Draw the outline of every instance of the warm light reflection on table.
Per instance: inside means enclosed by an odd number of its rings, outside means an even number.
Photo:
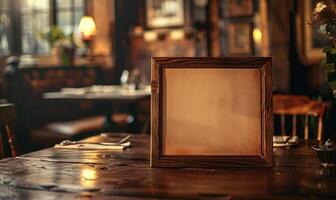
[[[89,187],[91,187],[95,185],[97,176],[97,171],[93,168],[88,167],[85,167],[81,168],[80,177],[81,175],[81,185]]]

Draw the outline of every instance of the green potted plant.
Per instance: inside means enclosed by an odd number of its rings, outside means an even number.
[[[324,69],[326,73],[329,86],[333,91],[334,96],[336,96],[336,5],[334,0],[319,0],[316,5],[315,9],[313,10],[312,17],[312,23],[321,33],[325,35],[329,42],[329,45],[323,49],[325,56],[320,63],[320,67]]]
[[[75,63],[74,62],[76,47],[79,46],[75,41],[75,39],[73,33],[69,34],[70,35],[65,34],[63,30],[60,27],[56,26],[52,26],[48,31],[39,33],[39,37],[44,40],[47,41],[52,49],[52,52],[58,56],[62,64],[66,66],[71,66]]]

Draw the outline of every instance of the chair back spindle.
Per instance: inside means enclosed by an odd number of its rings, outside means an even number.
[[[13,157],[16,157],[17,155],[17,150],[15,136],[13,129],[13,126],[16,120],[17,119],[15,106],[12,104],[0,104],[0,123],[4,132],[5,133],[8,139],[8,143],[10,148],[10,151]],[[3,137],[1,137],[5,135],[1,134],[3,135],[0,135],[0,156],[3,157],[4,157],[3,141]]]
[[[326,108],[326,104],[320,101],[312,100],[305,96],[291,95],[273,95],[273,104],[274,106],[273,111],[275,115],[280,115],[280,127],[281,135],[286,136],[286,116],[291,116],[292,120],[292,127],[291,136],[297,136],[298,131],[297,124],[298,116],[304,116],[304,139],[307,140],[309,139],[309,116],[316,117],[318,120],[317,132],[316,137],[317,140],[321,140],[323,131],[323,119],[325,112]]]

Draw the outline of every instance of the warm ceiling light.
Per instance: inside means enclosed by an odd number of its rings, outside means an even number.
[[[91,16],[83,16],[80,21],[79,28],[79,30],[83,37],[83,40],[91,40],[93,36],[94,36],[98,33],[97,32],[96,26],[94,20]]]
[[[169,35],[170,35],[170,38],[174,40],[180,40],[184,39],[185,34],[184,30],[172,30]]]
[[[253,38],[256,43],[261,43],[262,39],[262,33],[260,29],[259,28],[255,28],[253,31]]]
[[[158,33],[154,31],[146,31],[143,36],[145,41],[149,42],[156,41],[158,38]]]
[[[133,30],[134,35],[138,35],[136,36],[141,35],[143,34],[143,28],[140,26],[135,26]]]

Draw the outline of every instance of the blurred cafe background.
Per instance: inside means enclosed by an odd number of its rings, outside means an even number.
[[[104,132],[150,133],[150,79],[151,57],[232,57],[261,56],[272,57],[275,128],[275,134],[297,135],[303,138],[309,133],[309,138],[315,138],[320,135],[322,139],[334,137],[336,120],[335,101],[331,90],[328,86],[324,70],[318,66],[323,55],[322,49],[328,42],[311,24],[312,13],[315,7],[316,0],[79,0],[0,0],[0,96],[2,104],[11,103],[15,105],[17,118],[14,128],[16,140],[21,153],[28,152],[51,146],[64,140],[76,140]],[[307,103],[315,102],[318,109],[306,109]],[[281,108],[288,104],[292,104],[291,110],[287,113]],[[7,140],[6,135],[2,134],[2,140]]]

